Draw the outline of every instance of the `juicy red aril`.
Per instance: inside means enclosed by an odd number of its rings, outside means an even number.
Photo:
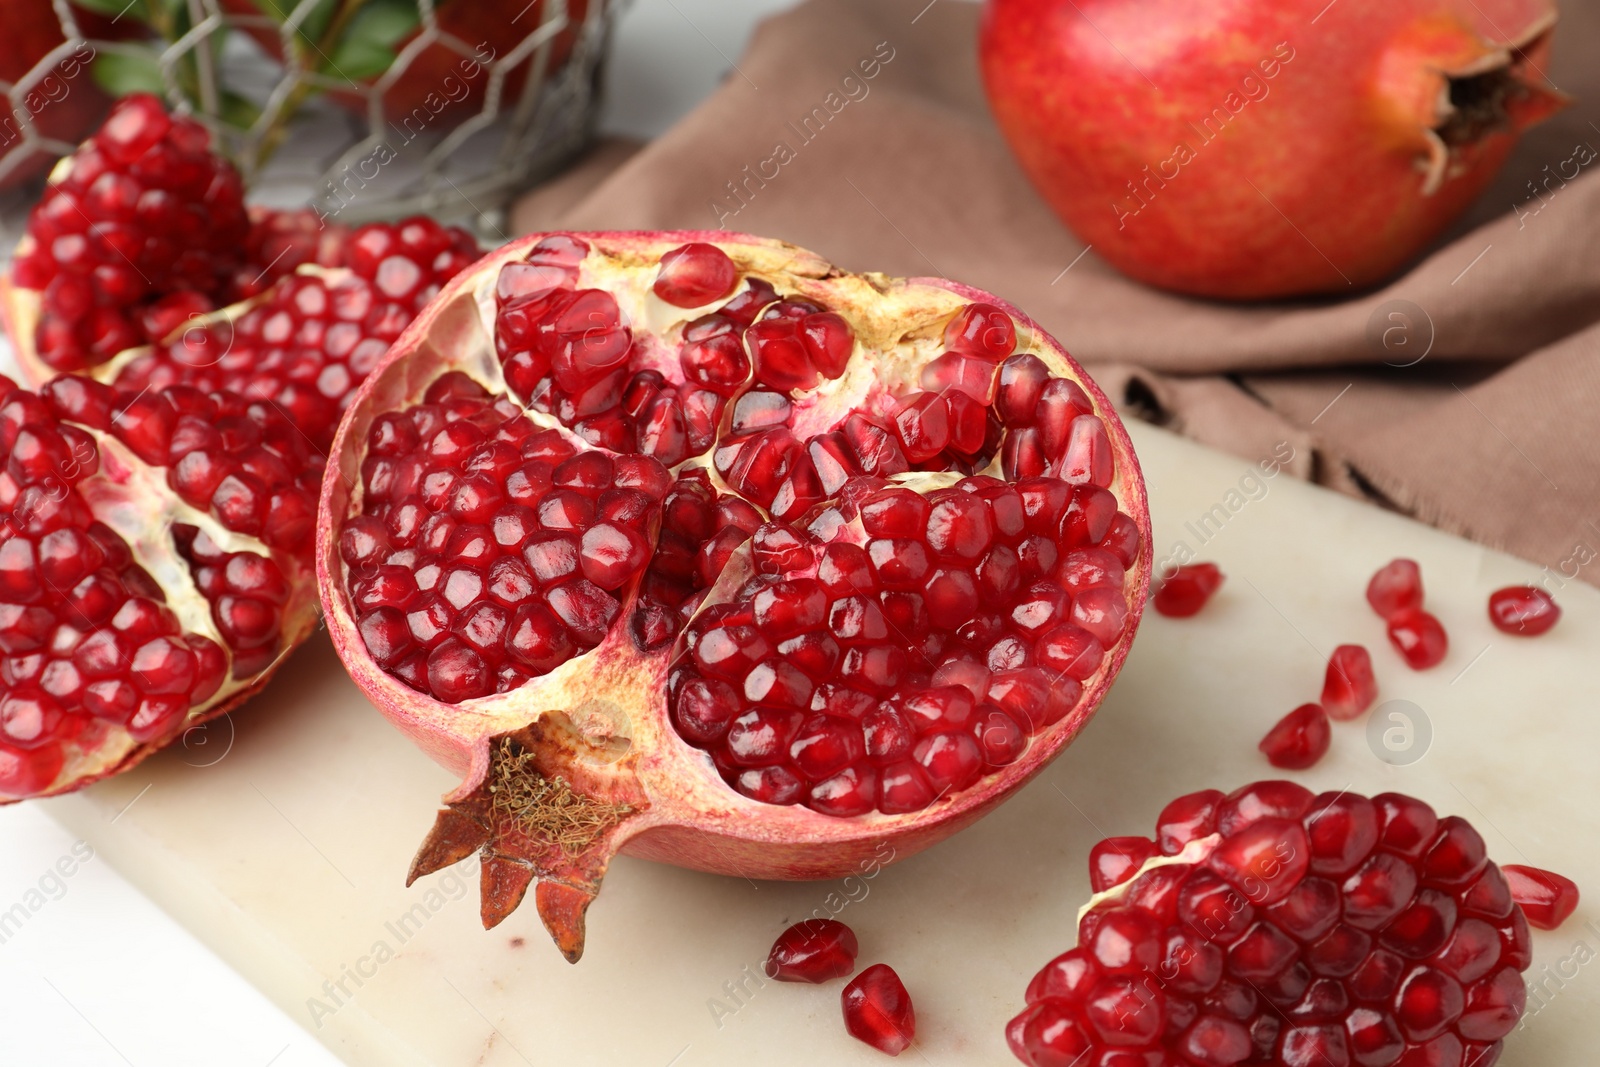
[[[1560,618],[1561,610],[1549,593],[1537,587],[1527,586],[1517,586],[1500,589],[1491,594],[1488,603],[1489,617],[1497,629],[1509,634],[1521,636],[1538,636],[1550,630]]]
[[[1328,717],[1322,706],[1315,703],[1307,703],[1294,709],[1274,726],[1257,746],[1273,765],[1285,769],[1306,769],[1318,762],[1327,752],[1331,743],[1331,729]]]
[[[1501,869],[1510,887],[1511,897],[1522,910],[1530,924],[1543,930],[1555,930],[1577,909],[1580,895],[1578,887],[1572,880],[1553,872],[1522,865],[1506,865]]]
[[[780,981],[818,983],[849,975],[854,969],[858,947],[857,938],[850,928],[835,919],[810,919],[792,925],[783,931],[774,942],[765,965],[765,974]]]
[[[1400,558],[1392,561],[1377,571],[1369,582],[1366,593],[1368,602],[1380,617],[1389,620],[1400,614],[1420,610],[1423,602],[1423,592],[1419,567],[1415,561]]]
[[[1448,651],[1448,637],[1440,621],[1429,613],[1419,610],[1406,610],[1391,616],[1388,621],[1388,635],[1391,643],[1413,669],[1422,670],[1435,666],[1444,659]]]
[[[1182,566],[1162,577],[1152,596],[1152,603],[1157,611],[1170,617],[1189,617],[1199,612],[1224,581],[1224,576],[1216,564],[1200,563]]]
[[[1366,649],[1359,645],[1341,645],[1336,647],[1330,658],[1326,673],[1321,703],[1330,718],[1341,720],[1353,719],[1367,710],[1377,697],[1377,686],[1370,657]]]
[[[1157,854],[1156,846],[1149,839],[1132,837],[1106,838],[1091,849],[1089,864],[1092,889],[1098,893],[1114,887],[1132,878],[1148,860]]]
[[[853,1037],[891,1056],[896,1056],[911,1046],[915,1038],[915,1014],[910,996],[896,972],[886,964],[876,964],[864,970],[845,986],[841,998],[845,1027]]]
[[[120,99],[102,128],[75,152],[65,174],[49,186],[28,219],[28,238],[14,265],[18,285],[43,292],[35,343],[39,357],[54,369],[72,371],[100,364],[122,351],[160,337],[148,331],[169,329],[175,309],[212,309],[233,299],[233,274],[240,265],[250,229],[240,176],[228,162],[209,152],[209,134],[192,119],[169,117],[158,98],[141,92]],[[165,308],[155,307],[165,296],[177,302]]]
[[[664,301],[677,307],[694,308],[728,296],[737,284],[738,274],[736,266],[726,253],[714,245],[694,241],[662,255],[660,271],[652,287],[655,294]]]
[[[1148,838],[1110,838],[1091,852],[1090,871],[1096,886],[1120,884],[1117,894],[1095,902],[1079,923],[1079,945],[1041,968],[1026,990],[1027,1007],[1007,1027],[1007,1043],[1021,1061],[1034,1067],[1284,1064],[1293,1067],[1417,1067],[1423,1065],[1465,1067],[1472,1048],[1484,1063],[1494,1062],[1500,1038],[1515,1027],[1526,1003],[1519,971],[1530,959],[1504,957],[1502,945],[1527,942],[1508,897],[1481,887],[1505,884],[1497,868],[1481,860],[1463,822],[1437,819],[1422,803],[1392,794],[1371,800],[1344,791],[1313,797],[1290,783],[1263,782],[1228,795],[1208,791],[1176,799],[1163,811],[1156,830],[1161,852],[1171,857],[1193,842],[1205,841],[1199,861],[1123,871],[1116,855],[1140,856],[1152,847]]]

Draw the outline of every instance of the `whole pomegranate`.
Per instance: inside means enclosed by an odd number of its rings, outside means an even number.
[[[1045,965],[1026,989],[1027,1006],[1007,1027],[1008,1044],[1023,1064],[1043,1067],[1494,1067],[1526,1007],[1525,972],[1533,961],[1529,922],[1477,831],[1461,817],[1440,817],[1424,802],[1392,792],[1369,799],[1346,790],[1317,795],[1291,782],[1267,780],[1227,794],[1211,789],[1176,799],[1161,813],[1154,836],[1106,838],[1091,851],[1090,874],[1097,895],[1078,915],[1078,945]]]
[[[382,712],[433,758],[463,777],[411,867],[413,879],[483,850],[482,913],[486,926],[502,920],[536,881],[537,910],[569,960],[582,953],[584,913],[616,851],[748,877],[827,878],[847,872],[888,838],[905,857],[972,822],[1042,769],[1086,724],[1124,659],[1147,592],[1149,532],[1142,478],[1124,430],[1103,395],[1051,337],[998,299],[946,281],[846,274],[798,247],[745,235],[685,233],[536,234],[499,250],[453,280],[368,376],[339,430],[320,508],[317,563],[330,635],[352,676]]]
[[[1180,292],[1234,300],[1349,291],[1383,281],[1408,263],[1477,197],[1505,159],[1521,131],[1563,106],[1566,99],[1543,80],[1556,10],[1548,0],[1403,0],[1375,5],[1328,4],[1326,0],[1249,0],[1220,8],[1171,0],[987,0],[982,17],[980,56],[985,88],[997,122],[1035,185],[1076,235],[1130,277]]]

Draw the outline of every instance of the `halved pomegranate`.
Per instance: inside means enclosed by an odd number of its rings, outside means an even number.
[[[535,881],[538,912],[569,960],[581,955],[584,915],[615,852],[749,877],[826,878],[851,870],[887,838],[904,858],[973,822],[1038,772],[1085,725],[1123,662],[1147,592],[1149,530],[1143,484],[1128,438],[1106,399],[1061,347],[1016,309],[950,281],[849,274],[790,244],[730,233],[544,234],[503,247],[450,283],[368,377],[338,432],[318,524],[319,577],[331,635],[353,677],[385,715],[440,763],[464,777],[412,865],[413,880],[481,849],[484,925],[500,922]]]

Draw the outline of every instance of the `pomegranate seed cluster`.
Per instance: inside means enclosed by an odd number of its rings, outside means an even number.
[[[1141,552],[1139,525],[1119,508],[1111,440],[1086,391],[1023,348],[1012,317],[989,303],[969,303],[921,325],[916,359],[890,372],[847,315],[816,297],[779,291],[788,281],[743,272],[722,247],[695,241],[659,254],[653,265],[617,267],[577,236],[549,235],[493,277],[493,340],[507,395],[495,399],[457,372],[435,383],[423,406],[376,418],[367,434],[361,514],[346,523],[339,541],[358,629],[377,665],[413,687],[450,703],[513,689],[600,645],[614,628],[636,656],[671,656],[663,708],[682,740],[704,751],[733,790],[753,799],[841,816],[918,811],[1021,758],[1035,735],[1068,717],[1128,626],[1127,573]],[[718,583],[737,559],[744,581]]]
[[[751,544],[756,573],[727,603],[710,606],[695,619],[667,684],[674,725],[685,740],[708,751],[735,790],[767,803],[799,803],[833,815],[913,812],[1020,758],[1032,736],[1068,715],[1125,626],[1124,560],[1090,539],[1105,532],[1116,503],[1105,490],[1041,477],[1010,484],[979,475],[925,495],[866,476],[847,481],[838,504],[822,509],[806,529],[771,522],[757,529]]]
[[[0,796],[22,797],[49,789],[72,754],[93,752],[114,729],[138,743],[162,742],[184,725],[189,710],[213,698],[229,677],[245,681],[280,655],[288,581],[270,549],[308,557],[322,457],[309,452],[297,431],[269,407],[180,387],[133,395],[81,378],[62,377],[34,395],[0,379],[0,599]],[[184,524],[151,535],[168,538],[209,604],[211,618],[227,650],[205,634],[186,632],[169,594],[136,558],[127,541],[102,520],[99,508],[126,511],[131,501],[114,499],[131,466],[165,469],[164,489],[232,532],[258,539],[263,551],[221,551],[195,526]],[[141,499],[133,507],[159,511],[162,502]],[[108,459],[106,439],[115,440],[123,451]]]
[[[492,396],[465,375],[453,373],[436,380],[420,406],[379,418],[371,429],[362,474],[364,513],[346,524],[339,539],[361,635],[378,664],[422,692],[451,703],[514,689],[600,644],[621,611],[621,591],[644,571],[651,549],[646,539],[670,480],[665,469],[654,459],[585,449],[557,430],[538,430],[515,403]]]
[[[1209,790],[1179,798],[1161,813],[1154,838],[1109,838],[1091,852],[1091,882],[1100,896],[1080,920],[1078,946],[1045,965],[1027,988],[1028,1007],[1008,1025],[1008,1042],[1019,1059],[1033,1067],[1082,1064],[1152,1067],[1249,1067],[1492,1067],[1526,1006],[1522,972],[1531,964],[1531,934],[1503,873],[1487,858],[1483,838],[1462,818],[1440,818],[1425,803],[1394,793],[1369,799],[1347,792],[1314,795],[1289,782],[1261,782],[1226,795]],[[1158,857],[1178,858],[1167,865],[1146,865]]]
[[[373,224],[358,228],[343,241],[334,265],[347,266],[350,272],[288,275],[236,319],[195,324],[153,351],[132,360],[117,376],[119,386],[135,389],[181,383],[205,390],[229,390],[251,399],[271,400],[323,450],[329,446],[340,415],[370,370],[442,285],[479,257],[480,250],[471,235],[418,216],[395,225]],[[297,247],[291,235],[283,250]]]
[[[27,220],[28,241],[13,265],[17,285],[43,293],[35,346],[42,361],[60,371],[78,370],[102,363],[118,353],[156,337],[194,311],[205,311],[228,301],[250,230],[240,176],[228,162],[211,153],[209,133],[194,120],[169,117],[160,101],[147,93],[123,97],[103,126],[74,153],[64,176],[50,186]]]

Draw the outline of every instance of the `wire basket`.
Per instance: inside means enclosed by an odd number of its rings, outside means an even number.
[[[59,24],[61,41],[13,82],[0,81],[12,111],[0,135],[0,184],[13,186],[42,170],[40,159],[69,153],[86,130],[75,114],[110,94],[138,90],[158,92],[175,109],[200,119],[245,175],[253,200],[279,207],[310,205],[328,219],[354,223],[420,212],[476,222],[486,236],[499,236],[505,206],[514,194],[559,169],[590,140],[595,126],[603,63],[623,0],[0,0],[5,5],[48,7]]]

